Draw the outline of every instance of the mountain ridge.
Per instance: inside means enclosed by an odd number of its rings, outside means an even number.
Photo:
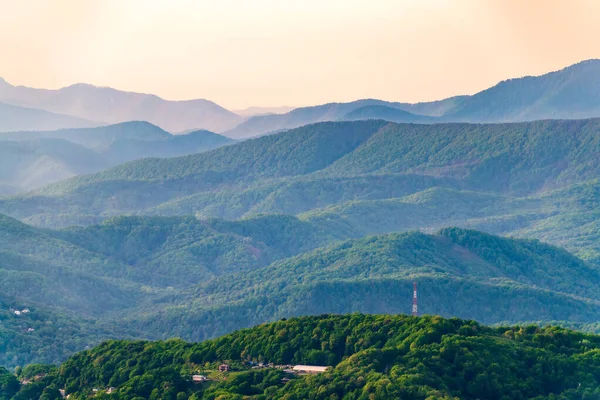
[[[179,132],[191,129],[206,129],[214,131],[223,131],[231,128],[241,121],[241,117],[208,100],[198,99],[179,101],[173,101],[165,100],[156,95],[124,91],[107,87],[102,87],[81,83],[68,86],[56,90],[31,88],[24,86],[13,86],[5,81],[0,86],[0,101],[66,114],[102,122],[106,124],[112,124],[134,120],[144,120],[159,126],[170,132]]]

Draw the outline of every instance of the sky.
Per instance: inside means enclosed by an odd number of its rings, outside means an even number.
[[[155,94],[170,100],[205,98],[233,110],[253,106],[300,106],[368,98],[408,102],[430,101],[455,95],[475,93],[508,78],[543,74],[589,58],[600,58],[599,0],[215,0],[0,0],[0,76],[12,84],[54,89],[81,82],[124,90]]]

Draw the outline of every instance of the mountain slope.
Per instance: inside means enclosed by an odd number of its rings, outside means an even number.
[[[0,102],[0,132],[27,130],[43,130],[58,129],[70,127],[87,127],[96,126],[100,124],[85,119],[72,116],[49,112],[44,110],[28,107],[18,106]]]
[[[542,320],[592,322],[600,316],[595,309],[600,297],[595,285],[600,279],[600,270],[559,249],[533,241],[500,238],[474,231],[447,228],[437,235],[414,233],[394,234],[342,242],[276,262],[267,267],[243,274],[220,278],[199,285],[185,296],[174,299],[168,297],[132,320],[131,324],[147,332],[163,332],[158,338],[177,336],[200,341],[235,329],[290,316],[356,312],[379,313],[409,313],[411,305],[410,298],[412,282],[416,280],[419,284],[421,312],[474,319],[487,323],[510,321]]]
[[[596,117],[600,116],[600,60],[588,60],[541,76],[512,79],[501,82],[495,86],[464,99],[460,105],[444,114],[444,119],[449,120],[484,122],[527,121],[531,120],[568,118],[572,119]]]
[[[447,229],[433,236],[413,232],[342,241],[338,240],[360,235],[337,221],[302,221],[295,217],[271,215],[237,221],[175,217],[121,217],[85,228],[77,227],[57,231],[34,228],[7,217],[0,217],[0,292],[5,296],[8,313],[1,346],[6,349],[6,356],[0,357],[0,364],[14,366],[11,360],[50,362],[74,349],[60,330],[65,324],[49,325],[41,331],[45,319],[71,321],[69,331],[76,329],[77,343],[96,344],[101,337],[163,338],[178,336],[193,340],[201,340],[254,324],[293,316],[325,313],[368,312],[404,313],[409,311],[412,282],[418,280],[422,312],[477,319],[489,323],[505,321],[569,321],[573,323],[590,323],[598,320],[600,270],[563,251],[536,241],[501,238],[469,230]],[[20,319],[9,310],[34,309],[36,320]],[[32,332],[23,324],[36,322]]]
[[[31,227],[13,219],[0,215],[0,349],[0,365],[13,366],[33,362],[59,362],[70,354],[108,338],[145,338],[156,333],[141,331],[125,321],[165,296],[178,298],[186,288],[218,276],[226,276],[263,267],[275,260],[295,255],[342,238],[343,234],[317,227],[289,216],[269,216],[232,222],[219,220],[198,220],[194,218],[156,218],[120,217],[95,226],[54,231]],[[13,313],[24,309],[31,311],[20,315]]]
[[[108,216],[123,213],[138,213],[188,202],[184,209],[185,215],[210,209],[217,213],[208,216],[224,217],[220,210],[241,210],[261,212],[301,212],[342,201],[360,200],[364,195],[365,185],[343,186],[359,178],[364,181],[389,176],[386,185],[392,185],[392,179],[403,185],[404,191],[383,187],[375,198],[382,199],[407,195],[436,186],[508,195],[525,196],[595,179],[600,171],[595,160],[596,149],[600,149],[600,119],[569,121],[541,121],[529,123],[476,125],[472,124],[397,124],[380,121],[321,123],[274,135],[242,142],[206,153],[173,159],[147,159],[122,165],[97,174],[79,177],[53,185],[31,196],[0,201],[0,211],[19,218],[32,218],[41,214],[72,216],[76,221],[84,206],[87,214]],[[333,196],[332,200],[314,203],[313,198]],[[292,208],[281,202],[289,200],[296,203]],[[293,188],[294,193],[284,194],[284,187]],[[242,204],[232,204],[237,198]],[[161,208],[162,215],[170,215]]]
[[[110,124],[136,120],[148,121],[170,132],[180,132],[191,129],[206,129],[219,132],[230,129],[241,122],[242,118],[210,101],[201,99],[185,101],[168,101],[154,95],[120,91],[115,89],[84,84],[77,84],[56,90],[37,89],[20,86],[14,86],[0,79],[0,101],[19,106],[37,108],[53,112]],[[75,127],[75,125],[64,125],[61,127]],[[44,129],[55,129],[59,127],[47,127]]]

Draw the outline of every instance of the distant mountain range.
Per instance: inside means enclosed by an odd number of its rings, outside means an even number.
[[[87,173],[96,172],[129,161],[147,157],[172,157],[198,153],[216,148],[233,142],[233,140],[208,131],[197,131],[182,135],[171,135],[158,127],[146,122],[129,122],[101,127],[74,129],[66,129],[51,131],[31,131],[6,133],[0,134],[0,197],[41,187],[60,180]]]
[[[249,107],[244,109],[236,110],[232,110],[236,114],[246,118],[258,115],[273,114],[283,114],[293,110],[295,107],[282,106],[280,107]]]
[[[332,103],[318,106],[297,108],[285,114],[257,116],[251,118],[224,134],[234,138],[252,137],[323,121],[370,119],[381,119],[397,122],[430,123],[441,122],[509,122],[530,121],[542,119],[577,119],[595,117],[600,117],[600,60],[588,60],[555,72],[536,77],[525,77],[504,81],[490,88],[471,96],[458,96],[438,101],[413,104],[389,102],[372,99],[361,100],[348,103]]]
[[[205,129],[218,132],[233,128],[243,120],[241,117],[208,100],[200,99],[185,101],[167,101],[155,95],[127,92],[105,87],[98,87],[86,84],[77,84],[56,90],[37,89],[20,86],[13,86],[0,78],[0,102],[17,106],[38,109],[79,118],[84,120],[93,121],[95,125],[101,125],[140,120],[149,122],[171,132],[179,132],[192,129]],[[33,126],[5,128],[0,124],[0,131],[18,130],[51,129],[87,126],[92,125],[75,124],[76,120],[72,122],[64,121],[59,125],[50,126],[39,122]]]
[[[101,124],[84,119],[62,114],[58,114],[43,110],[32,108],[18,106],[4,103],[0,99],[0,132],[4,132],[26,130],[46,130],[59,129],[67,127],[76,128],[97,126]]]
[[[510,79],[473,95],[457,96],[442,100],[415,104],[366,99],[345,103],[333,103],[292,109],[288,107],[253,107],[232,112],[208,100],[168,101],[154,95],[127,92],[84,84],[77,84],[57,90],[34,89],[22,86],[13,86],[0,78],[0,106],[0,131],[27,130],[46,130],[62,128],[96,126],[135,120],[147,121],[172,133],[188,132],[204,128],[237,139],[260,136],[319,122],[346,120],[382,119],[394,122],[421,123],[456,122],[478,122],[485,123],[529,121],[543,119],[576,119],[600,117],[600,60],[589,60],[541,76]]]

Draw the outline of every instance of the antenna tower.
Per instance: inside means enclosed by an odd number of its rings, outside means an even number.
[[[412,314],[413,316],[417,316],[418,315],[417,300],[417,283],[415,282],[413,282],[413,299]]]

